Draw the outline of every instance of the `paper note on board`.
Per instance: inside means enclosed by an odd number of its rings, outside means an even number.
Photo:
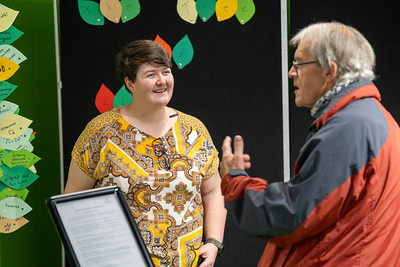
[[[79,13],[82,19],[87,23],[91,25],[99,26],[104,25],[104,18],[100,11],[99,4],[99,3],[93,1],[87,0],[78,0],[78,5]]]
[[[30,142],[30,138],[32,135],[33,130],[30,128],[28,128],[24,131],[25,132],[16,138],[10,139],[0,137],[0,148],[3,148],[7,150],[11,150],[14,151],[24,149],[31,152],[33,151],[33,147]],[[0,151],[0,155],[3,153],[5,153],[4,150]],[[1,159],[3,158],[0,156],[0,160]]]
[[[172,50],[169,44],[165,41],[158,35],[157,35],[154,41],[161,45],[167,52],[169,56],[170,60],[172,57]]]
[[[235,15],[236,12],[238,7],[238,0],[217,0],[216,5],[216,16],[218,21],[220,22],[228,19]]]
[[[15,27],[14,26],[10,26],[9,29],[3,32],[0,32],[0,45],[3,44],[11,44],[24,34],[24,33]]]
[[[197,0],[196,3],[196,7],[199,17],[203,20],[201,21],[206,22],[210,17],[214,15],[215,11],[216,4],[216,0]]]
[[[16,114],[19,109],[19,106],[16,104],[8,101],[2,100],[4,101],[0,101],[0,120],[4,117],[9,114]]]
[[[253,1],[254,0],[238,0],[238,6],[237,10],[235,14],[239,22],[243,25],[251,19],[255,13],[255,5]]]
[[[125,86],[122,86],[116,94],[113,100],[113,107],[118,107],[123,106],[132,102],[132,96],[127,90]]]
[[[16,114],[8,114],[0,120],[0,137],[4,138],[9,139],[17,138],[18,137],[25,132],[25,131],[32,122],[32,121],[26,118]]]
[[[23,216],[32,210],[32,208],[24,201],[16,197],[10,197],[4,199],[0,201],[0,216],[2,216],[9,219],[15,219]]]
[[[14,62],[14,63],[19,64],[26,60],[27,58],[17,49],[14,46],[6,44],[2,44],[4,45],[0,45],[0,57],[4,57],[9,59]]]
[[[122,8],[121,4],[119,0],[100,0],[100,10],[103,16],[113,23],[119,23],[121,16],[122,12]]]
[[[0,7],[0,32],[6,31],[13,23],[17,16],[19,12],[8,8]]]
[[[120,1],[122,8],[121,19],[123,23],[124,23],[135,18],[140,12],[141,9],[140,6],[139,0],[122,0]]]
[[[8,187],[7,187],[0,191],[0,200],[2,200],[8,197],[17,197],[23,200],[25,200],[29,192],[30,191],[26,188],[19,190]]]
[[[178,0],[177,3],[177,11],[179,16],[185,21],[192,24],[195,24],[197,19],[198,14],[196,8],[196,2],[193,0]]]
[[[3,176],[1,178],[1,182],[5,184],[5,185],[14,189],[19,189],[17,190],[23,189],[27,187],[35,181],[39,176],[31,171],[31,170],[25,167],[21,166],[17,166],[10,168],[5,165],[1,165],[0,167],[3,172]]]
[[[15,63],[9,59],[4,57],[0,57],[0,81],[4,81],[13,76],[15,72],[19,69],[19,65]]]
[[[3,158],[3,163],[7,165],[7,166],[11,168],[15,166],[23,166],[27,168],[31,167],[34,164],[40,160],[41,158],[36,155],[35,154],[24,149],[22,149],[17,151],[12,151],[6,155],[7,156]]]
[[[9,219],[5,217],[1,216],[0,217],[0,232],[4,234],[11,233],[17,230],[29,222],[28,220],[23,217],[21,217],[13,219]]]
[[[172,56],[174,61],[177,65],[179,69],[181,69],[191,62],[192,58],[193,60],[194,50],[192,44],[188,36],[186,34],[175,46],[172,51]]]
[[[5,99],[6,98],[10,95],[11,95],[13,91],[17,88],[17,86],[6,81],[0,81],[0,101]]]
[[[95,105],[99,111],[99,112],[104,113],[104,112],[109,110],[112,109],[113,105],[114,95],[104,84],[102,84],[96,96],[95,101]]]

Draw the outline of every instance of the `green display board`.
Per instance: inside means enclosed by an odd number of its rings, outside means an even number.
[[[14,41],[11,45],[20,51],[26,58],[20,65],[19,69],[5,81],[18,86],[5,100],[18,105],[19,109],[19,115],[33,121],[28,127],[33,129],[35,138],[31,142],[33,149],[32,153],[41,158],[34,164],[38,178],[26,188],[30,191],[24,201],[33,209],[23,217],[29,222],[13,232],[0,233],[0,267],[39,266],[62,266],[63,259],[61,243],[44,201],[50,196],[61,193],[60,138],[59,129],[58,94],[55,27],[53,0],[0,0],[0,9],[5,7],[19,12],[11,25],[23,33],[18,39]]]

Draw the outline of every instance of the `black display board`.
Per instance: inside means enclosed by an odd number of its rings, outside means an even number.
[[[175,79],[174,94],[170,106],[199,118],[207,127],[219,152],[224,136],[240,134],[245,138],[245,152],[251,154],[253,166],[249,172],[254,176],[264,177],[271,181],[283,181],[281,73],[281,56],[280,1],[254,0],[256,11],[252,19],[243,25],[234,17],[218,23],[215,14],[205,23],[198,18],[196,24],[191,24],[181,19],[177,12],[177,1],[155,0],[140,0],[141,9],[140,14],[130,22],[114,24],[106,19],[103,26],[88,25],[79,15],[77,0],[60,1],[60,24],[63,128],[65,175],[68,169],[71,151],[75,141],[89,120],[100,113],[95,106],[95,97],[102,84],[106,85],[115,95],[122,85],[115,74],[114,57],[128,42],[137,39],[155,39],[157,34],[172,47],[187,34],[194,48],[194,57],[190,64],[180,70],[174,62],[173,72]],[[239,231],[228,217],[225,235],[226,248],[223,257],[217,260],[216,266],[256,266],[266,242]]]

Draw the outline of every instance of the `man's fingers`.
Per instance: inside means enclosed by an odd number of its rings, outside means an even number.
[[[240,135],[236,135],[234,138],[234,155],[237,156],[241,157],[243,156],[244,148],[244,143],[243,139]]]
[[[231,142],[231,138],[228,136],[224,139],[223,143],[222,148],[223,157],[225,154],[225,156],[231,154],[232,154]]]

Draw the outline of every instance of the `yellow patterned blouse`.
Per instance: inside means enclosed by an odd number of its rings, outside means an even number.
[[[178,119],[172,128],[161,138],[150,136],[131,125],[120,115],[119,108],[115,108],[94,118],[86,127],[78,139],[73,149],[72,156],[84,173],[96,179],[96,187],[115,185],[119,186],[123,191],[149,251],[156,266],[196,266],[203,232],[203,209],[200,188],[202,181],[210,178],[217,170],[219,162],[218,153],[214,146],[207,130],[200,120],[178,111]]]

